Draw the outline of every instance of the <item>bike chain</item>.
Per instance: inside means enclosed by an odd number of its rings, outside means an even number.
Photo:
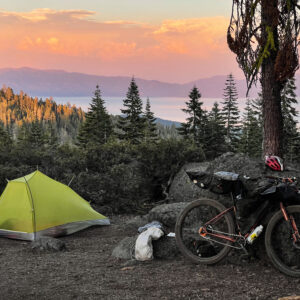
[[[213,229],[208,227],[208,228],[211,232],[212,233],[217,233],[232,237],[234,237],[238,238],[238,239],[243,241],[244,242],[240,242],[236,241],[235,243],[237,243],[241,246],[238,247],[228,244],[217,241],[210,238],[205,237],[201,236],[204,239],[209,240],[216,243],[231,247],[232,248],[239,249],[243,249],[244,251],[246,243],[246,239],[242,236],[240,235],[227,233],[216,230]]]

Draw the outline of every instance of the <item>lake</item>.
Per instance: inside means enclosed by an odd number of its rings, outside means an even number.
[[[185,101],[188,101],[188,98],[176,97],[152,97],[150,99],[151,109],[154,113],[156,117],[167,120],[182,122],[186,119],[187,115],[181,109],[186,107]],[[90,95],[85,97],[53,97],[54,101],[59,104],[65,104],[69,102],[72,105],[77,105],[75,106],[80,107],[87,112],[91,99]],[[121,114],[120,109],[123,108],[123,101],[124,97],[103,97],[105,101],[106,108],[110,114],[117,115]],[[223,99],[217,98],[200,98],[203,103],[203,108],[210,111],[213,105],[216,101],[220,103],[223,102]],[[242,111],[245,106],[246,99],[242,98],[239,101],[239,106]],[[146,97],[142,97],[145,109]],[[45,101],[46,97],[40,97]]]

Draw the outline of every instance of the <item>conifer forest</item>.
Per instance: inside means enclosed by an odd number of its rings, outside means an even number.
[[[239,109],[237,89],[233,75],[229,74],[224,85],[224,97],[220,104],[215,102],[210,112],[206,111],[201,100],[201,92],[195,85],[186,97],[185,108],[182,109],[187,119],[176,128],[164,126],[156,122],[155,116],[151,110],[151,98],[143,103],[134,77],[130,83],[119,116],[109,115],[99,85],[94,90],[88,112],[84,112],[79,108],[69,105],[58,105],[52,99],[40,100],[29,96],[23,93],[15,94],[11,88],[3,87],[0,91],[0,143],[1,151],[0,186],[3,191],[7,181],[39,169],[54,178],[66,184],[71,183],[71,187],[91,203],[114,212],[144,211],[150,205],[165,199],[171,179],[186,162],[209,160],[229,151],[244,153],[251,157],[261,157],[263,133],[262,122],[262,100],[260,95],[255,99],[247,99],[246,108],[242,113]],[[284,139],[284,157],[288,160],[299,161],[299,132],[297,128],[297,117],[295,89],[295,81],[291,78],[281,91]]]

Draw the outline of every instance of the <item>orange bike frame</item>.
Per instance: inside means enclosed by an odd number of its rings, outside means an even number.
[[[286,211],[285,207],[284,207],[282,202],[280,202],[280,208],[284,217],[285,221],[287,221],[290,225],[293,231],[292,236],[294,240],[294,242],[298,242],[296,241],[300,240],[299,230],[298,229],[295,221],[293,216],[288,216],[287,212]]]
[[[221,234],[216,234],[207,232],[206,227],[206,226],[214,224],[222,217],[229,212],[235,209],[233,205],[232,207],[225,210],[206,223],[205,224],[203,228],[202,226],[199,230],[199,234],[205,237],[207,234],[211,236],[220,238],[234,243],[235,241],[236,243],[236,239],[231,237],[226,236]]]

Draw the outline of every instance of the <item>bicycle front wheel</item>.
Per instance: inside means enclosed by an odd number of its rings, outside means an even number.
[[[283,273],[290,276],[295,277],[300,277],[300,245],[294,244],[292,236],[292,230],[289,225],[285,220],[281,211],[281,210],[275,213],[268,224],[265,235],[265,243],[266,251],[269,257],[276,268]],[[296,206],[290,206],[286,208],[287,214],[293,217],[297,226],[298,230],[300,230],[300,205]]]
[[[231,242],[218,237],[211,236],[203,237],[199,234],[199,229],[204,225],[222,212],[226,210],[226,209],[220,202],[209,199],[200,199],[193,202],[186,207],[180,215],[176,223],[175,230],[177,244],[182,254],[187,258],[195,263],[204,264],[214,264],[220,261],[227,255],[231,248],[228,246]],[[211,231],[228,236],[234,233],[234,224],[230,213],[226,213],[210,226]]]

